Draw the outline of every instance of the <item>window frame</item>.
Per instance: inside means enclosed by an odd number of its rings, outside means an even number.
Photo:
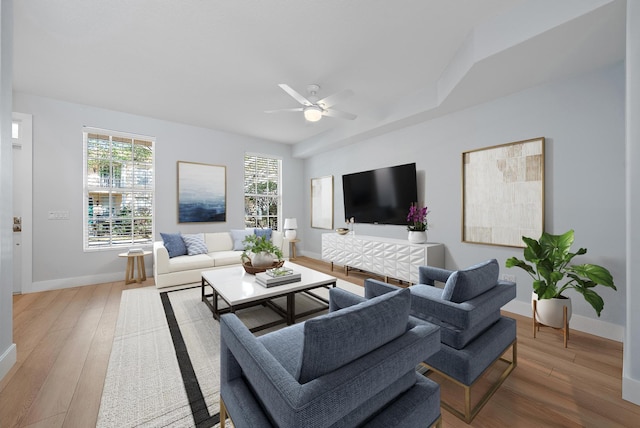
[[[123,250],[134,247],[141,248],[150,248],[153,244],[155,233],[155,154],[156,138],[149,136],[86,126],[82,128],[83,138],[83,246],[84,252]],[[109,154],[105,159],[109,164],[109,174],[103,176],[103,166],[98,166],[99,172],[97,178],[97,183],[90,183],[97,177],[92,177],[88,170],[90,157],[89,150],[89,134],[96,134],[108,137],[109,147]],[[99,202],[106,198],[109,202],[109,207],[104,209],[109,213],[99,218],[102,222],[108,224],[108,230],[105,241],[97,245],[92,243],[90,233],[96,224],[95,206],[89,200],[99,194]],[[120,173],[117,180],[113,180],[113,167],[114,163],[113,144],[129,139],[133,145],[131,151],[131,160],[123,163],[121,159],[115,158]],[[135,145],[150,147],[151,154],[150,160],[142,163],[150,167],[140,169],[136,167],[135,152]],[[115,215],[114,195],[121,200],[128,195],[131,199],[129,216]],[[128,233],[132,239],[121,242],[113,238],[122,237],[122,233],[113,232],[118,219],[130,220],[130,229]],[[146,239],[136,241],[136,219],[145,228],[144,221],[151,221],[150,233]],[[148,206],[150,210],[150,215],[140,215],[135,212],[137,207],[136,201],[141,198],[151,200]],[[137,172],[144,171],[142,187],[136,184],[138,179]],[[130,169],[131,176],[127,185],[127,178],[122,176],[122,169]],[[148,205],[144,203],[143,208]]]
[[[245,227],[270,227],[276,230],[282,230],[282,175],[283,165],[282,158],[277,156],[246,152],[243,158],[243,191],[244,221]],[[270,196],[267,194],[255,192],[247,192],[247,158],[254,158],[256,162],[260,159],[277,162],[277,171],[278,173],[276,194]],[[254,215],[249,213],[247,205],[247,197],[259,198],[272,197],[276,197],[276,207],[277,213],[274,215],[269,214],[256,216],[255,224],[250,224],[249,218]],[[261,224],[260,219],[267,219],[266,224]],[[269,219],[275,219],[275,228],[272,223]],[[254,180],[254,185],[258,181]]]

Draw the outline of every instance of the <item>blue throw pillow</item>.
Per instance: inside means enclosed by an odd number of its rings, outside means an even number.
[[[172,234],[164,233],[160,233],[164,243],[164,245],[168,252],[170,258],[182,255],[188,255],[187,248],[180,233]]]
[[[272,237],[272,229],[270,228],[255,228],[254,231],[255,235],[259,237],[265,236],[268,241],[270,241]]]
[[[245,248],[244,240],[246,237],[254,234],[253,230],[249,229],[250,230],[243,229],[235,230],[233,228],[230,232],[232,238],[233,244],[233,251],[243,251]]]
[[[204,233],[198,234],[183,234],[182,237],[187,249],[188,256],[189,255],[208,254],[208,249],[204,240]]]

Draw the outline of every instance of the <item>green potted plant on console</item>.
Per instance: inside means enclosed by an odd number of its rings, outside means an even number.
[[[571,288],[580,293],[593,308],[599,317],[604,307],[603,298],[593,290],[599,284],[616,290],[611,273],[604,267],[592,264],[586,264],[574,265],[570,263],[574,257],[588,252],[585,248],[581,248],[575,253],[569,252],[574,240],[574,231],[570,230],[562,235],[554,235],[544,232],[539,240],[526,237],[521,238],[526,245],[524,252],[525,261],[512,257],[506,260],[506,268],[518,267],[526,271],[533,278],[532,304],[534,308],[534,322],[557,328],[566,328],[571,315],[571,299],[563,295],[564,291]],[[563,306],[567,307],[566,325],[563,322]]]

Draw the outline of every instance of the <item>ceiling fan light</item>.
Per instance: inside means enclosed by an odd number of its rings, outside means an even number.
[[[322,110],[317,106],[309,106],[304,109],[304,116],[307,121],[311,122],[315,122],[319,121],[322,117]]]

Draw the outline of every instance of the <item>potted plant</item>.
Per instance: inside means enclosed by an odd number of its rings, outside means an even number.
[[[409,230],[408,239],[411,243],[423,243],[427,242],[427,235],[426,230],[428,229],[428,225],[426,217],[428,213],[427,207],[420,207],[416,204],[411,204],[407,218],[408,225],[407,228],[408,232]]]
[[[602,266],[591,264],[572,265],[570,263],[575,256],[587,254],[586,248],[581,248],[575,253],[569,252],[574,240],[574,231],[570,230],[562,235],[554,235],[544,232],[538,241],[527,237],[522,238],[525,243],[524,256],[526,262],[514,257],[506,259],[506,268],[518,267],[526,271],[533,279],[533,288],[532,299],[537,300],[537,305],[536,317],[540,323],[553,327],[559,328],[563,327],[562,322],[557,323],[558,315],[547,314],[543,304],[554,299],[562,301],[554,303],[560,307],[568,306],[567,322],[570,317],[571,299],[561,293],[568,289],[573,289],[582,295],[585,299],[594,309],[599,317],[604,307],[603,298],[593,290],[597,285],[601,285],[616,289],[611,273]],[[563,320],[561,312],[558,319]]]
[[[274,245],[266,236],[248,235],[243,241],[245,248],[241,256],[243,263],[249,261],[253,267],[272,267],[275,257],[278,261],[282,260],[283,254],[280,248]]]

